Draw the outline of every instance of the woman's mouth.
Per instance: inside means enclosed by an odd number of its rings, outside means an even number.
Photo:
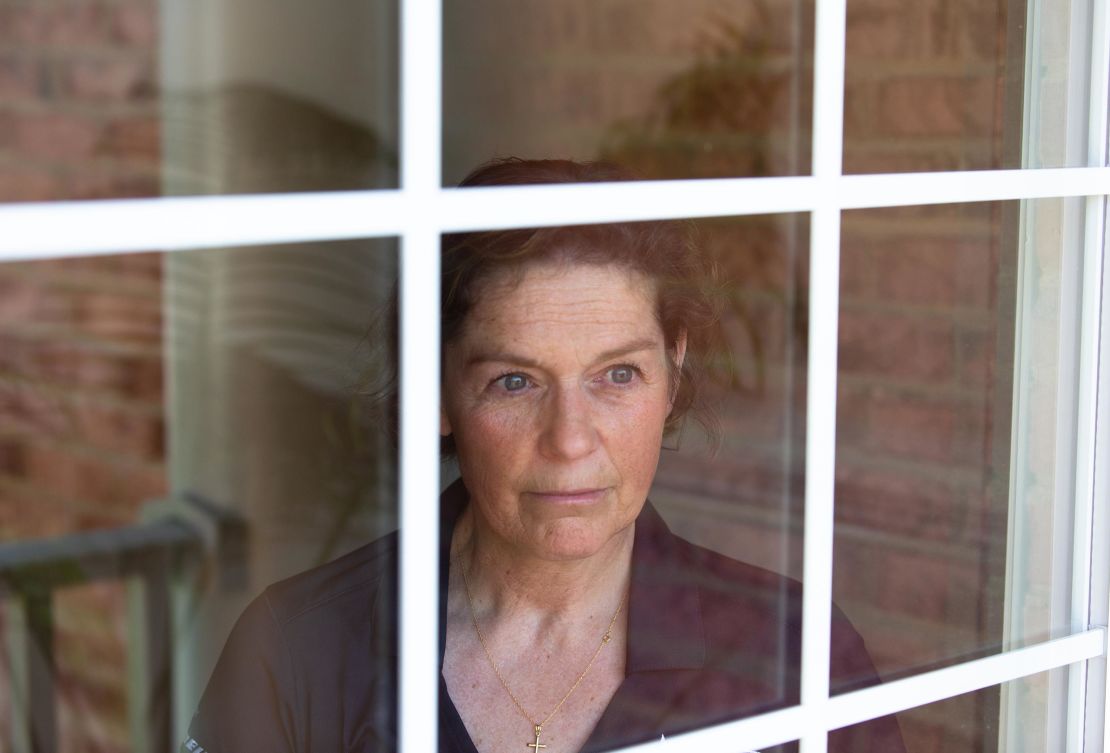
[[[606,488],[580,488],[564,490],[562,489],[535,491],[529,494],[543,502],[551,504],[586,504],[598,501],[602,498],[607,490]]]

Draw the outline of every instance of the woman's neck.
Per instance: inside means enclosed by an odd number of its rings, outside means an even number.
[[[506,545],[485,526],[470,504],[456,523],[451,545],[451,557],[464,571],[473,600],[495,619],[531,618],[542,621],[564,619],[569,615],[591,619],[596,612],[615,608],[626,592],[630,572],[634,524],[620,531],[591,556],[570,560],[546,560]]]

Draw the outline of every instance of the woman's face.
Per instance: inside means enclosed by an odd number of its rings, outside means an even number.
[[[657,466],[664,425],[671,406],[670,360],[655,312],[655,285],[640,273],[610,266],[542,264],[529,267],[521,274],[502,274],[482,283],[460,336],[445,349],[442,434],[453,434],[461,472],[475,508],[476,521],[507,546],[548,560],[588,557],[635,520],[645,500]]]

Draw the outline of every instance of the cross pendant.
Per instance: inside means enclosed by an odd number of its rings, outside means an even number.
[[[542,727],[539,725],[535,725],[535,742],[526,744],[526,747],[533,748],[534,753],[539,753],[540,749],[548,747],[546,744],[540,744],[540,738]]]

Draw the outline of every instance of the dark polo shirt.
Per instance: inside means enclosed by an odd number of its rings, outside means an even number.
[[[391,534],[332,562],[270,586],[248,606],[234,628],[208,684],[181,750],[188,753],[381,752],[396,750],[397,626],[397,534]],[[626,676],[583,749],[590,753],[648,740],[799,703],[801,588],[797,582],[699,547],[673,534],[649,502],[636,520],[632,560]],[[860,687],[878,681],[860,636],[834,608],[831,650],[833,687]],[[904,753],[897,723],[889,717],[830,734],[830,753]],[[442,495],[440,571],[440,661],[444,653],[449,536],[468,499],[464,487],[458,482]],[[439,749],[447,753],[477,753],[440,677]],[[763,752],[797,750],[793,743]]]

